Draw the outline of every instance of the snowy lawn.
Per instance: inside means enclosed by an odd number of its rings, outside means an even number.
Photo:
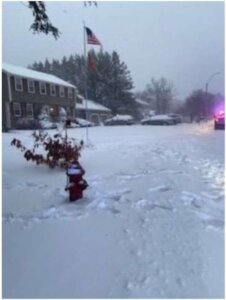
[[[214,131],[212,122],[200,124],[183,124],[175,126],[131,126],[95,127],[89,128],[89,138],[93,146],[84,148],[80,161],[86,171],[85,178],[89,184],[83,199],[73,203],[68,203],[68,194],[64,190],[66,179],[65,172],[59,169],[51,170],[44,166],[37,166],[25,161],[20,151],[10,145],[11,140],[15,137],[20,139],[27,145],[32,142],[31,131],[17,131],[3,134],[3,298],[224,298],[224,131]],[[85,140],[86,128],[77,128],[68,130],[70,136]]]

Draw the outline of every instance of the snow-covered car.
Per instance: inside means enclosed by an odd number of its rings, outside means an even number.
[[[173,118],[168,116],[169,115],[155,115],[155,116],[143,119],[142,121],[141,119],[141,124],[144,125],[174,125],[175,123],[174,119]]]
[[[183,117],[181,115],[172,113],[167,115],[172,118],[174,120],[175,124],[177,124],[182,123]]]
[[[95,126],[95,124],[87,120],[80,118],[75,118],[72,122],[78,125],[80,126],[78,127],[90,127]]]
[[[113,117],[105,120],[104,124],[108,126],[109,125],[130,125],[134,124],[134,120],[132,116],[128,115],[117,115]]]
[[[215,115],[214,120],[214,126],[215,130],[220,129],[224,129],[225,127],[225,113],[224,111],[220,111]]]

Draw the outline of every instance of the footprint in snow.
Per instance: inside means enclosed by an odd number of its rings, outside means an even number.
[[[160,185],[162,186],[157,186],[149,189],[149,192],[153,193],[151,192],[156,192],[160,191],[161,192],[165,192],[171,190],[171,187],[168,185]]]

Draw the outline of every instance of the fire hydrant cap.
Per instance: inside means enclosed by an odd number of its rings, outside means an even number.
[[[80,167],[76,164],[71,164],[69,168],[76,168],[76,169]]]
[[[81,170],[79,169],[72,168],[68,168],[67,172],[69,176],[70,175],[77,175],[81,174]]]

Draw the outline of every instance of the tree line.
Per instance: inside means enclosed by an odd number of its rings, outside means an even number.
[[[190,117],[191,121],[197,117],[213,115],[215,107],[221,105],[225,99],[220,95],[217,96],[210,93],[206,94],[204,91],[200,90],[193,91],[185,100],[177,100],[175,87],[173,82],[163,77],[158,79],[152,78],[143,91],[134,92],[133,80],[126,64],[120,59],[119,55],[115,50],[111,53],[105,52],[101,50],[97,53],[92,50],[87,53],[87,59],[83,55],[75,54],[68,57],[64,56],[61,60],[54,59],[50,62],[47,58],[44,62],[34,62],[29,68],[39,71],[52,74],[64,80],[69,82],[77,87],[79,93],[84,97],[90,99],[107,107],[111,110],[113,114],[129,114],[138,119],[143,117],[136,99],[140,99],[147,103],[146,116],[151,109],[157,114],[165,114],[173,112],[182,114]]]
[[[50,62],[47,58],[44,63],[40,62],[36,62],[29,66],[31,69],[52,74],[57,76],[64,80],[69,82],[77,87],[79,93],[86,98],[87,98],[104,105],[112,110],[113,114],[130,114],[136,117],[138,113],[137,106],[134,96],[133,89],[133,81],[126,64],[120,60],[118,53],[114,50],[111,55],[107,52],[100,51],[96,54],[92,49],[88,54],[87,59],[85,59],[84,55],[75,54],[68,57],[63,56],[62,60],[54,59]]]

